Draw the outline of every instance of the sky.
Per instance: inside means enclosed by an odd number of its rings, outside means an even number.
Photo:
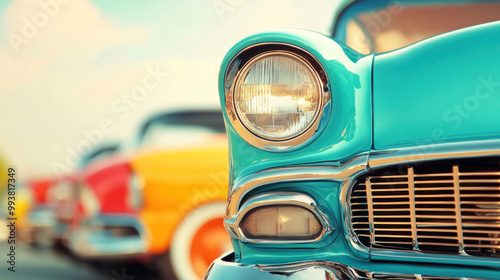
[[[2,99],[0,103],[0,153],[24,177],[57,176],[73,168],[79,156],[87,150],[104,142],[117,139],[128,139],[144,118],[156,112],[176,108],[218,106],[217,80],[220,64],[226,52],[241,39],[256,33],[278,28],[302,28],[328,34],[338,0],[190,0],[186,1],[162,0],[135,1],[127,0],[0,0],[0,92]]]

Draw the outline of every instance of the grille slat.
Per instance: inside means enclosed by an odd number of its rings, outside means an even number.
[[[430,235],[421,235],[419,236],[422,240],[418,243],[422,243],[424,239],[443,239],[456,240],[456,237],[454,236],[446,236]]]
[[[484,179],[480,180],[474,179],[460,179],[460,183],[500,183],[500,179]]]
[[[463,255],[477,255],[491,257],[500,257],[500,163],[497,157],[484,159],[462,160],[454,163],[442,162],[427,163],[419,166],[411,166],[402,170],[398,168],[387,168],[360,179],[353,187],[349,203],[351,210],[351,224],[354,232],[362,244],[373,249],[383,248],[434,253],[453,253]]]
[[[454,182],[451,180],[418,180],[420,181],[415,181],[415,184],[449,184]]]

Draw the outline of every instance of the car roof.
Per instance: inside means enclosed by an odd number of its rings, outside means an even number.
[[[155,114],[146,120],[140,127],[137,135],[136,136],[135,144],[142,142],[142,140],[147,130],[152,126],[156,124],[167,124],[169,123],[179,125],[195,125],[208,127],[219,133],[225,133],[225,129],[222,112],[218,109],[206,108],[208,109],[188,109],[164,112]]]
[[[359,1],[357,0],[340,0],[334,13],[333,20],[331,26],[330,35],[334,34],[338,21],[339,18],[343,11],[350,5],[354,2]]]
[[[335,12],[331,29],[330,35],[336,38],[343,40],[344,35],[342,30],[336,29],[340,21],[344,23],[349,17],[350,12],[352,17],[353,9],[356,10],[365,6],[369,6],[371,7],[388,5],[392,3],[404,4],[413,3],[413,4],[418,3],[425,4],[423,3],[434,4],[445,4],[462,3],[485,2],[500,2],[500,0],[437,0],[401,0],[397,1],[389,0],[381,0],[377,1],[367,0],[339,0],[339,3]],[[356,2],[363,2],[366,4],[360,3],[358,6],[357,4],[351,9],[350,7]]]

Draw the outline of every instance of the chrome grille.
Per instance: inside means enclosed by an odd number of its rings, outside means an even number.
[[[500,167],[498,159],[477,159],[452,163],[440,162],[380,170],[357,181],[352,190],[350,201],[351,227],[361,244],[374,249],[381,248],[437,253],[448,253],[466,255],[477,255],[495,257],[500,256]]]

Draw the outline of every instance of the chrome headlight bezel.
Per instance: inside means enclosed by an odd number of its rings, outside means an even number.
[[[144,187],[145,183],[143,178],[140,176],[134,173],[135,174],[131,174],[129,179],[128,186],[128,192],[127,197],[128,205],[134,209],[140,209],[143,207],[144,201],[144,193],[143,195]]]
[[[230,220],[225,219],[225,226],[229,233],[233,233],[233,238],[236,238],[245,243],[277,245],[275,244],[314,244],[318,243],[325,238],[325,236],[334,230],[326,215],[319,209],[316,202],[310,197],[303,194],[288,192],[274,192],[256,196],[251,198],[245,203],[242,205],[234,219]],[[322,227],[319,235],[313,238],[308,238],[298,239],[294,238],[286,239],[267,239],[265,238],[253,239],[246,236],[240,226],[245,216],[253,210],[269,206],[286,206],[299,207],[311,213],[318,221]]]
[[[228,65],[224,78],[225,106],[229,121],[238,134],[247,142],[252,145],[263,150],[278,151],[287,150],[304,145],[316,136],[324,127],[329,116],[329,110],[326,109],[330,103],[331,99],[328,80],[325,71],[316,58],[308,52],[296,46],[279,43],[267,43],[254,45],[244,49],[235,56]],[[316,82],[319,93],[317,108],[313,120],[301,131],[289,137],[281,138],[270,138],[260,135],[246,126],[244,121],[239,117],[235,103],[235,92],[238,87],[256,61],[263,58],[272,55],[282,55],[292,57],[305,65],[312,73]]]

